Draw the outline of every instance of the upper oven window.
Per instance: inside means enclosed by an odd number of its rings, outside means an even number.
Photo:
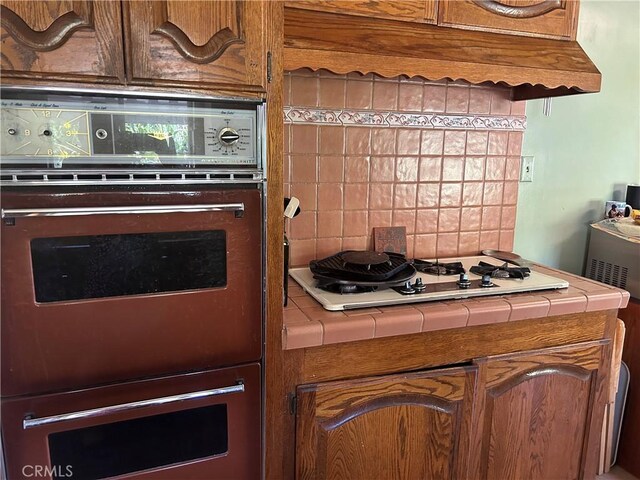
[[[31,239],[31,250],[36,302],[50,302],[179,291],[209,288],[225,287],[227,280],[226,235],[224,230],[197,231],[45,238]]]

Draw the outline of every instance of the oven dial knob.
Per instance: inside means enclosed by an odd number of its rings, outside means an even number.
[[[490,287],[494,286],[493,281],[492,283],[492,278],[490,275],[486,274],[482,276],[481,285],[481,287]]]
[[[459,287],[459,288],[464,289],[469,288],[471,284],[471,283],[466,273],[460,273],[459,279],[457,283]]]
[[[224,146],[233,146],[239,141],[240,137],[239,133],[234,129],[229,127],[225,127],[220,131],[218,136],[220,143]]]

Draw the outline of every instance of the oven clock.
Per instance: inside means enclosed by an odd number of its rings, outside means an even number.
[[[2,142],[1,151],[2,155],[39,156],[55,156],[60,158],[83,156],[90,156],[89,133],[89,120],[87,111],[69,110],[55,110],[32,108],[2,108]]]

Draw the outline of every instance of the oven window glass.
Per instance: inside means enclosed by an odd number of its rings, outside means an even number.
[[[228,449],[227,405],[222,404],[159,415],[50,434],[48,437],[51,465],[62,478],[71,470],[73,478],[88,480],[105,478],[199,459],[225,453]]]
[[[31,240],[31,249],[36,302],[49,302],[178,291],[227,286],[226,234],[223,230],[209,231],[175,232],[47,238],[40,238]]]

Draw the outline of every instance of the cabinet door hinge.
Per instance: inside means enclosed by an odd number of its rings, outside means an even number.
[[[267,79],[268,83],[271,83],[272,79],[272,56],[271,51],[267,52]]]
[[[295,415],[297,412],[297,397],[294,393],[290,393],[288,394],[289,412],[291,415]]]

